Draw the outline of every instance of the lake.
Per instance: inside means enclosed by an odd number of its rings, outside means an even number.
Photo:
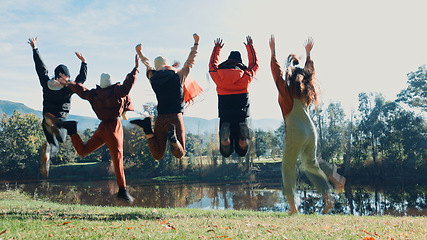
[[[288,211],[288,206],[282,194],[280,179],[275,179],[252,182],[231,181],[227,182],[163,182],[138,179],[140,180],[128,180],[129,191],[135,200],[132,206],[156,208],[188,208],[211,209],[225,209],[280,212]],[[345,193],[336,196],[336,204],[331,213],[340,214],[365,215],[423,216],[427,216],[427,186],[414,185],[408,186],[398,185],[377,187],[373,186],[351,186],[347,183]],[[0,190],[13,189],[21,189],[31,196],[61,203],[107,206],[129,206],[114,197],[118,190],[115,180],[97,180],[75,181],[46,180],[30,182],[2,182]],[[323,203],[320,196],[314,191],[308,188],[297,190],[296,200],[300,213],[320,213]]]

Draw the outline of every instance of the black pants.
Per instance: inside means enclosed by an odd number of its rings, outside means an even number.
[[[49,143],[50,147],[50,155],[51,157],[56,155],[59,151],[59,143],[65,142],[67,134],[67,130],[64,128],[58,128],[59,132],[59,136],[55,136],[50,133],[51,132],[53,132],[50,129],[51,127],[47,125],[47,124],[44,118],[42,121],[42,127],[48,143]],[[63,119],[57,119],[60,121]]]
[[[226,122],[230,123],[230,144],[231,145],[227,146],[222,145],[220,140],[220,152],[224,157],[228,157],[232,154],[234,150],[240,157],[244,157],[247,153],[249,148],[249,145],[244,149],[241,148],[239,144],[240,134],[240,128],[239,124],[244,122],[247,126],[247,120],[246,118],[240,119],[226,119],[220,118],[220,130],[221,128],[223,123]]]

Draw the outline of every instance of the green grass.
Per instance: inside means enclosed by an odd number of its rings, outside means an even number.
[[[207,210],[180,208],[168,209],[160,209],[133,207],[105,207],[61,204],[35,199],[15,190],[0,192],[0,239],[287,239],[416,239],[427,239],[427,217],[360,216],[336,215],[300,215],[290,216],[284,213],[224,210]]]

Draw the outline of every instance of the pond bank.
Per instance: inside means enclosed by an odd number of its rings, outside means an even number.
[[[0,192],[0,238],[9,239],[65,239],[74,238],[97,239],[203,239],[427,239],[426,227],[427,217],[360,216],[336,215],[306,215],[302,214],[290,216],[284,213],[225,210],[211,210],[172,208],[109,207],[74,205],[53,203],[32,198],[16,191]]]

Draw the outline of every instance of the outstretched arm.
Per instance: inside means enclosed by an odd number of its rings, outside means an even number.
[[[81,53],[75,52],[76,56],[81,60],[81,65],[79,74],[76,78],[75,81],[82,84],[86,81],[87,75],[87,66],[86,61],[84,57]]]
[[[37,36],[36,38],[30,37],[28,40],[28,42],[32,48],[33,52],[33,57],[37,74],[39,78],[40,83],[43,88],[47,87],[47,81],[49,81],[48,71],[47,68],[41,58],[39,54],[38,49],[36,46],[37,40]]]
[[[152,73],[153,70],[154,72],[154,68],[155,67],[151,66],[149,59],[144,55],[143,56],[142,49],[142,44],[140,43],[137,45],[136,45],[135,49],[139,58],[144,65],[146,66],[147,70],[147,77],[150,78]]]
[[[250,71],[252,76],[254,77],[256,74],[259,68],[257,56],[256,52],[253,45],[253,41],[250,35],[246,37],[247,42],[243,44],[245,44],[248,54],[249,63],[248,66],[248,71]]]
[[[218,39],[214,40],[214,46],[213,51],[211,55],[209,66],[209,71],[212,72],[216,71],[218,68],[219,62],[219,58],[221,50],[224,45],[223,40],[220,38],[216,38]]]
[[[306,52],[306,59],[305,68],[309,70],[313,73],[314,73],[314,64],[312,60],[311,59],[311,55],[310,55],[312,48],[313,50],[314,44],[314,39],[311,37],[309,37],[305,42],[304,44]]]
[[[192,47],[189,55],[185,63],[184,62],[183,68],[178,72],[178,76],[179,74],[181,84],[183,84],[185,81],[195,61],[195,56],[196,58],[198,48],[199,40],[199,35],[196,33],[193,34],[194,43],[193,47]]]
[[[283,92],[284,90],[285,82],[283,78],[283,72],[281,67],[277,60],[276,55],[275,37],[272,34],[269,42],[271,53],[271,70],[273,77],[274,80],[279,91],[279,92]]]

